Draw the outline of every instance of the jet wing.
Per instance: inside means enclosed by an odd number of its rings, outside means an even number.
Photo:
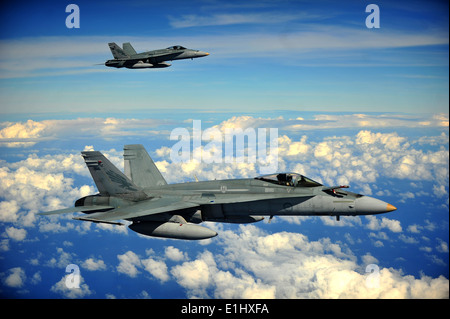
[[[116,220],[137,218],[140,217],[184,209],[199,207],[199,205],[195,203],[184,201],[182,197],[161,197],[139,202],[134,205],[114,209],[107,212],[102,212],[90,214],[82,217],[75,217],[74,219],[86,221],[99,222],[111,222]]]
[[[82,212],[97,210],[102,210],[115,208],[112,206],[102,206],[96,205],[98,206],[81,206],[73,207],[57,210],[46,212],[36,214],[39,215],[50,215],[61,214],[79,212],[84,211]]]

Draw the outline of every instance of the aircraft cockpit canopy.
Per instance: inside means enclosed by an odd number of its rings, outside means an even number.
[[[183,50],[187,48],[184,47],[179,45],[175,45],[175,46],[168,47],[167,49],[172,50]]]
[[[300,174],[296,173],[276,173],[278,174],[265,175],[254,178],[256,179],[275,184],[280,185],[298,187],[312,187],[323,186],[323,185],[315,181]]]

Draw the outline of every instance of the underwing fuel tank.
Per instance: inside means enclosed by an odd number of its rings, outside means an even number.
[[[128,226],[130,229],[134,231],[144,235],[157,237],[178,239],[193,240],[206,239],[217,236],[216,232],[208,228],[196,225],[184,223],[170,222],[136,222]]]
[[[163,68],[171,66],[171,64],[162,62],[162,63],[155,64],[140,62],[139,62],[127,67],[128,68],[133,68],[131,69],[142,68]]]

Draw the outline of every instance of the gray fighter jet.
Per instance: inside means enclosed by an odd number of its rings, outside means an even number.
[[[131,45],[130,43],[123,43],[123,49],[115,43],[108,43],[114,58],[115,59],[106,61],[105,65],[109,67],[134,69],[151,68],[164,68],[172,65],[164,61],[168,61],[186,59],[190,59],[208,56],[209,53],[196,50],[188,49],[179,45],[177,45],[164,49],[149,51],[141,53],[137,53]]]
[[[46,215],[79,212],[83,212],[87,214],[73,219],[92,222],[124,225],[117,220],[131,221],[129,228],[139,233],[150,236],[181,239],[204,239],[216,236],[216,232],[208,228],[196,225],[205,221],[232,223],[251,223],[263,220],[265,216],[286,215],[303,216],[307,215],[320,216],[335,216],[339,220],[339,216],[349,216],[379,214],[394,211],[395,207],[381,200],[343,190],[346,186],[325,186],[302,175],[295,173],[279,173],[247,179],[236,179],[168,184],[142,145],[124,145],[124,164],[125,174],[118,169],[99,151],[84,151],[82,155],[100,193],[77,199],[74,207],[39,214]]]

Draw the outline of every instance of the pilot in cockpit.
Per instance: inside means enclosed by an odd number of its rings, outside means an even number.
[[[278,174],[277,177],[278,184],[283,185],[289,186],[293,186],[293,183],[292,176],[284,173],[280,173],[282,174]]]

